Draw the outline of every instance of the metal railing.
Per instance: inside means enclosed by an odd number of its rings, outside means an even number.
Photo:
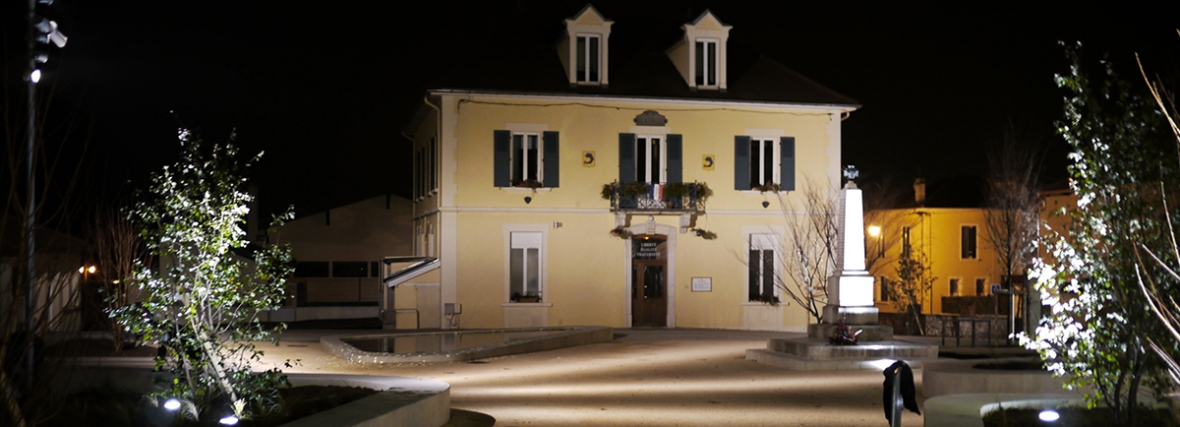
[[[639,182],[620,184],[616,181],[605,185],[603,192],[605,197],[608,192],[612,211],[667,211],[700,213],[705,210],[704,202],[709,193],[708,187],[704,183],[692,182],[681,182],[658,184],[654,184]]]

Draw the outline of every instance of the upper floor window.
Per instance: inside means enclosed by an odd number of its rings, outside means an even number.
[[[619,183],[637,182],[656,183],[682,182],[682,136],[678,134],[652,135],[639,135],[628,133],[620,134],[620,144]]]
[[[520,187],[537,188],[541,187],[554,188],[559,186],[559,132],[514,132],[506,130],[496,130],[493,136],[493,151],[494,171],[493,184],[497,187]]]
[[[663,136],[638,136],[636,147],[636,165],[637,181],[651,183],[661,183],[666,182],[665,166],[665,147],[664,143],[665,139]]]
[[[601,50],[600,36],[596,34],[578,34],[576,38],[576,78],[578,83],[596,83],[600,82]]]
[[[512,169],[511,182],[514,187],[533,182],[540,183],[542,179],[540,168],[543,161],[542,155],[539,151],[539,135],[532,133],[517,133],[512,135],[511,159]]]
[[[961,227],[961,259],[974,259],[978,258],[977,249],[977,226],[965,225]]]
[[[779,156],[776,155],[778,147],[772,139],[752,138],[751,141],[750,162],[751,166],[751,187],[760,187],[766,184],[780,182],[779,175]]]
[[[700,39],[698,38],[695,43],[695,72],[696,86],[701,87],[714,87],[718,86],[717,80],[718,78],[719,60],[717,48],[719,41],[712,39]]]
[[[763,138],[756,138],[748,136],[736,136],[735,141],[735,190],[750,190],[754,189],[767,191],[773,188],[777,191],[790,191],[795,189],[795,137]]]

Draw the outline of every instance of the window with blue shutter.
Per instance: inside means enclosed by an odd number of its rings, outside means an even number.
[[[780,191],[791,191],[795,190],[796,183],[795,174],[795,137],[780,137]]]

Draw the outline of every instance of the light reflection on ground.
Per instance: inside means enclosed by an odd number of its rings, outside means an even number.
[[[783,334],[731,331],[667,330],[619,330],[627,336],[611,342],[489,359],[484,363],[444,363],[375,367],[345,362],[313,346],[267,348],[266,360],[273,363],[290,358],[302,358],[302,365],[287,372],[330,372],[406,376],[441,380],[452,384],[451,407],[485,413],[497,418],[496,426],[535,425],[671,426],[676,425],[787,426],[829,426],[886,425],[881,400],[883,376],[880,371],[799,372],[769,366],[745,360],[745,349],[765,347],[766,338]],[[906,412],[902,425],[922,426],[923,417]]]

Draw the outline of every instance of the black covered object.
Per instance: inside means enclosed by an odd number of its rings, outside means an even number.
[[[888,421],[892,422],[891,414],[894,401],[891,395],[893,390],[893,384],[896,370],[900,370],[900,392],[903,402],[904,408],[920,415],[921,414],[916,401],[915,394],[914,377],[911,369],[907,364],[902,361],[897,361],[885,369],[883,373],[885,377],[883,395],[884,410],[885,416]]]

